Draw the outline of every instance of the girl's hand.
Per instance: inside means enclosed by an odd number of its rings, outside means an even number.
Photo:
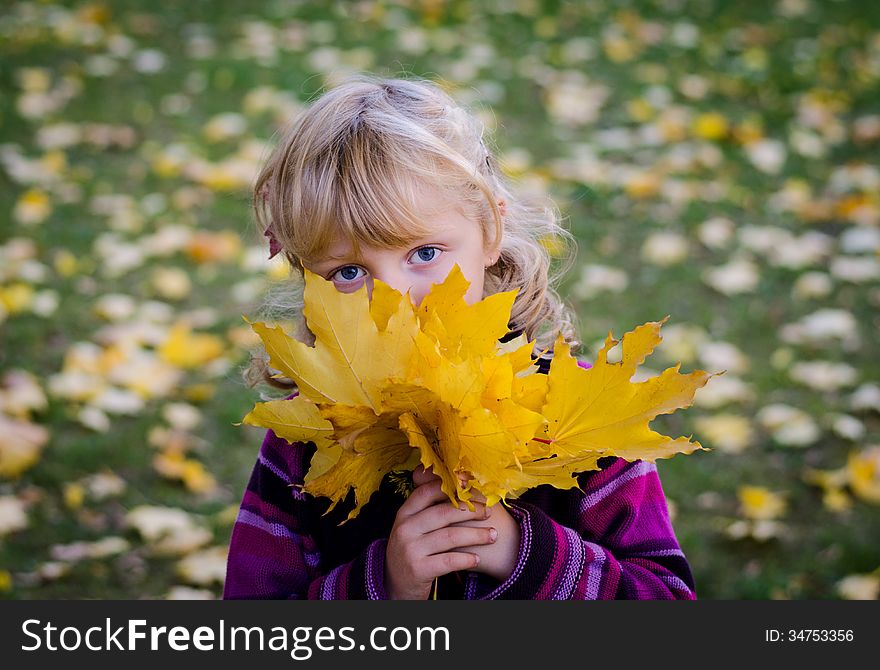
[[[488,513],[484,505],[477,504],[474,511],[454,507],[440,487],[440,479],[419,466],[413,473],[415,488],[398,511],[386,547],[385,573],[386,589],[391,599],[427,599],[435,578],[454,571],[476,569],[481,559],[477,552],[494,542],[497,534],[489,524],[466,525],[462,522],[486,521]]]
[[[516,565],[521,538],[521,533],[519,525],[503,504],[499,503],[488,508],[488,516],[474,520],[465,520],[455,525],[482,528],[494,528],[498,534],[495,542],[491,544],[464,548],[480,557],[479,564],[474,570],[491,576],[500,582],[505,581],[510,575]],[[484,497],[478,495],[474,497],[475,506],[481,506],[485,501]]]

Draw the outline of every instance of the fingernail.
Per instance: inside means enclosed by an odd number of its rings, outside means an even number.
[[[488,518],[490,515],[490,510],[488,507],[484,507],[484,518]]]
[[[468,509],[466,505],[462,504],[459,506],[459,510],[462,511],[468,511]]]
[[[490,528],[489,533],[489,537],[491,542],[494,542],[497,538],[497,530],[494,528]]]

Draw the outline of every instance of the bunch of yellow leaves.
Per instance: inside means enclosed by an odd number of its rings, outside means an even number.
[[[333,507],[354,489],[356,503],[348,518],[355,517],[389,472],[413,469],[420,463],[440,477],[443,490],[455,505],[481,494],[489,506],[544,483],[563,489],[577,486],[576,474],[597,468],[598,459],[609,456],[652,461],[702,448],[699,443],[682,437],[675,439],[654,432],[647,426],[655,417],[691,405],[695,391],[712,376],[702,370],[680,375],[677,366],[639,384],[630,381],[638,367],[659,343],[661,322],[646,323],[623,336],[621,362],[609,364],[606,353],[619,342],[609,335],[592,368],[582,368],[561,336],[557,337],[549,373],[540,375],[532,358],[533,344],[522,335],[503,344],[498,340],[506,335],[516,291],[495,294],[469,306],[463,299],[469,284],[456,265],[442,284],[436,284],[417,307],[405,296],[376,280],[369,298],[365,286],[350,294],[340,293],[332,283],[305,270],[304,317],[315,338],[314,348],[289,337],[279,328],[246,320],[261,337],[274,370],[295,381],[301,393],[293,398],[258,403],[242,422],[267,428],[288,441],[313,441],[317,447],[302,489],[313,495],[330,497]]]

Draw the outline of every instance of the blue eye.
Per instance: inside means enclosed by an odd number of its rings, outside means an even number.
[[[331,278],[338,281],[349,282],[359,279],[358,272],[362,269],[355,266],[346,266],[341,268],[334,273]]]
[[[426,263],[434,260],[440,251],[437,247],[426,246],[419,249],[414,253],[413,258],[417,258],[418,260]]]

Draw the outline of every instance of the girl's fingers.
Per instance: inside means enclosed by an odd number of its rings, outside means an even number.
[[[423,466],[419,465],[413,471],[412,477],[414,486],[417,487],[435,480],[439,480],[441,478],[434,474],[432,469],[426,470]]]
[[[451,550],[466,547],[474,547],[494,543],[497,537],[497,532],[494,528],[486,527],[458,526],[447,526],[426,534],[419,540],[419,550],[429,556],[445,553]]]
[[[477,521],[486,519],[488,516],[486,507],[479,503],[474,504],[473,511],[469,510],[463,503],[461,507],[457,507],[450,503],[447,496],[445,502],[441,502],[425,510],[420,516],[420,522],[422,516],[429,527],[425,532],[428,532],[430,529],[437,528],[466,521]]]
[[[399,516],[406,517],[417,514],[435,504],[442,502],[446,502],[448,507],[452,510],[456,509],[449,499],[446,493],[441,490],[442,481],[437,478],[429,482],[416,487],[404,502],[398,512]],[[482,508],[482,505],[476,503],[475,508]]]
[[[477,491],[472,491],[471,497],[471,501],[475,503],[479,502],[480,503],[485,503],[487,498]]]
[[[416,487],[400,507],[398,511],[398,517],[403,518],[410,517],[443,500],[449,500],[445,493],[442,492],[440,479]]]
[[[452,572],[472,570],[479,564],[479,556],[466,552],[448,552],[425,557],[423,564],[423,569],[428,579],[432,579]]]
[[[439,529],[466,521],[478,521],[487,519],[486,508],[482,505],[476,504],[473,511],[464,506],[457,508],[451,503],[446,495],[442,493],[442,497],[433,504],[423,508],[418,512],[405,519],[405,533],[407,537],[414,538],[419,535],[423,535]]]

